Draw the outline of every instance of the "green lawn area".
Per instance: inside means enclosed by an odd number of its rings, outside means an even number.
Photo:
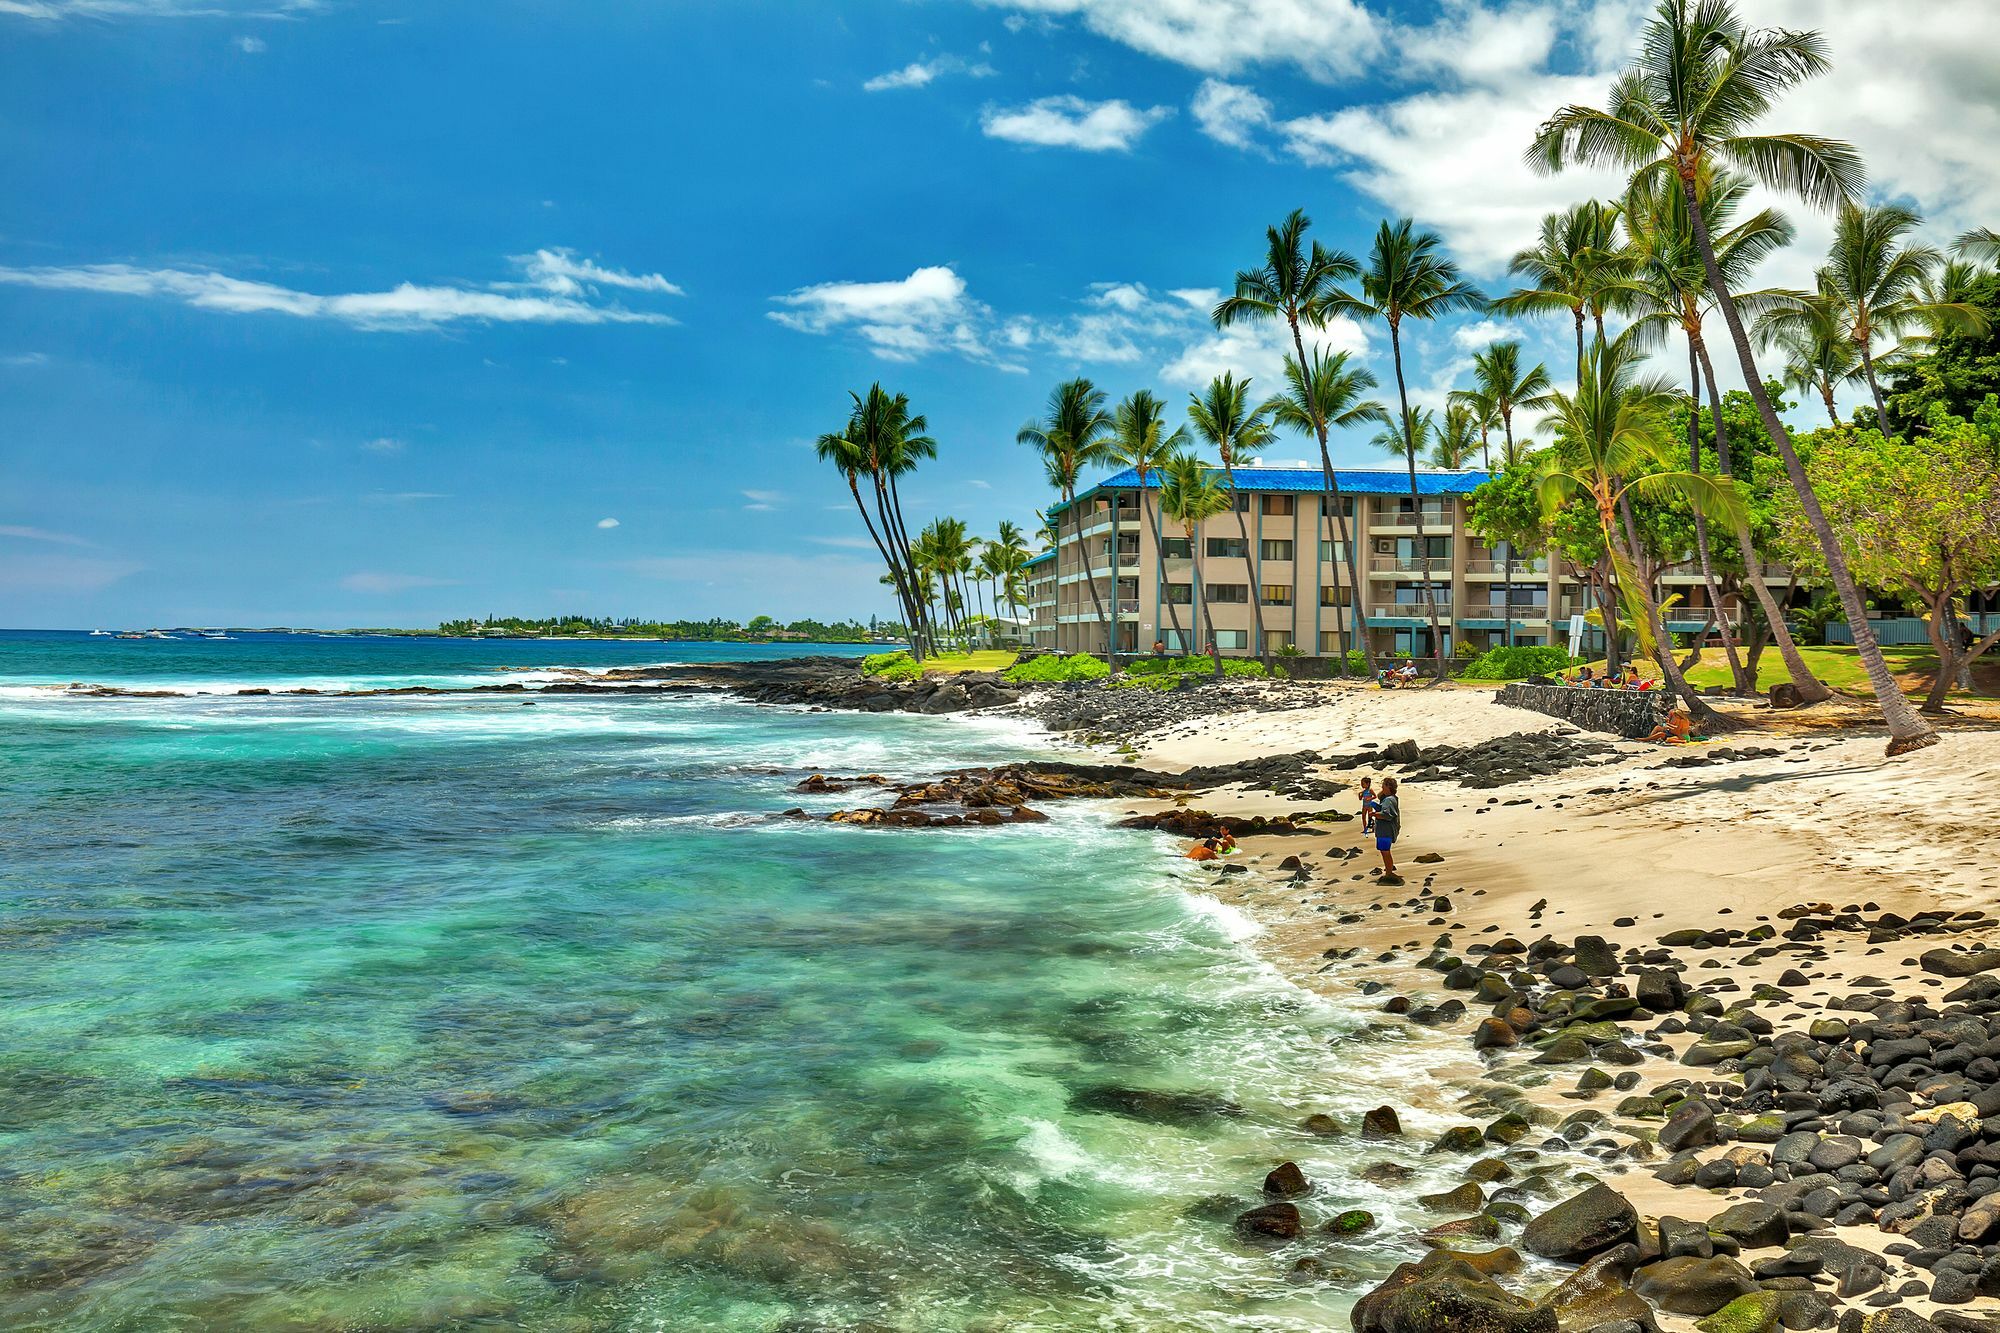
[[[1836,691],[1867,697],[1873,694],[1854,647],[1850,645],[1800,646],[1801,655],[1816,676]],[[1896,674],[1906,694],[1920,697],[1927,691],[1937,666],[1937,655],[1926,646],[1884,647],[1883,655],[1892,672]],[[1689,673],[1690,683],[1698,688],[1731,683],[1726,657],[1718,645],[1705,651],[1702,661]],[[1763,690],[1789,678],[1783,660],[1776,650],[1768,647],[1759,660],[1758,689]],[[1981,688],[1968,695],[1955,693],[1954,697],[1994,697],[1988,687],[1990,665],[1983,658],[1976,668],[1974,680]],[[1642,673],[1650,677],[1658,673],[1649,664],[1642,664]],[[1601,661],[1592,665],[1601,670]]]
[[[1005,650],[979,650],[963,654],[944,654],[927,659],[923,665],[926,673],[951,674],[972,671],[982,672],[1003,670],[1013,665],[1017,657],[1016,652]]]

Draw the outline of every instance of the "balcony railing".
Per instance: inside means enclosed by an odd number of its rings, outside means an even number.
[[[1550,609],[1546,603],[1526,602],[1509,602],[1505,603],[1472,603],[1463,608],[1463,614],[1470,619],[1503,618],[1519,620],[1545,620],[1549,618]]]
[[[1136,616],[1140,609],[1140,602],[1138,598],[1122,598],[1117,601],[1117,614],[1121,616]]]
[[[1506,575],[1508,568],[1506,562],[1500,559],[1481,558],[1467,560],[1466,569],[1467,574],[1479,574]],[[1517,559],[1512,564],[1511,568],[1514,575],[1518,577],[1545,575],[1549,572],[1546,560]]]
[[[1369,567],[1372,573],[1422,573],[1426,565],[1421,559],[1397,557],[1371,557]],[[1451,568],[1451,558],[1447,555],[1431,557],[1428,567],[1434,577],[1448,576]]]
[[[1369,613],[1372,618],[1405,618],[1428,619],[1429,607],[1424,603],[1383,603],[1372,606]],[[1446,598],[1432,602],[1441,618],[1450,616],[1452,609],[1450,600]]]
[[[1120,552],[1117,558],[1117,563],[1120,567],[1135,568],[1139,566],[1141,559],[1140,552]]]

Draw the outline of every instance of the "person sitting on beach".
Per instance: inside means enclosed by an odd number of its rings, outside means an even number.
[[[1214,861],[1218,856],[1217,838],[1210,836],[1203,839],[1185,853],[1186,859],[1199,862],[1204,861]]]
[[[1419,673],[1414,661],[1405,664],[1398,672],[1400,680],[1405,683],[1412,683],[1418,679]]]
[[[1378,882],[1384,884],[1399,885],[1405,882],[1398,873],[1393,859],[1392,846],[1400,834],[1400,802],[1397,779],[1385,778],[1382,784],[1374,822],[1375,845],[1382,858],[1382,873]]]
[[[1374,826],[1377,797],[1374,789],[1372,776],[1365,776],[1361,781],[1358,795],[1361,811],[1361,819],[1364,833],[1372,832]]]
[[[1237,844],[1232,833],[1225,828],[1220,834],[1216,849],[1219,855],[1229,855],[1237,851]]]
[[[1688,742],[1692,729],[1692,719],[1684,709],[1675,708],[1666,721],[1658,725],[1645,739],[1649,742],[1671,744],[1684,744]]]

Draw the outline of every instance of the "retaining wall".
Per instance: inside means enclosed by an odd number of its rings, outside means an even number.
[[[1637,739],[1648,735],[1670,715],[1672,698],[1665,690],[1627,691],[1525,683],[1512,683],[1499,690],[1495,702],[1556,717],[1584,729]]]

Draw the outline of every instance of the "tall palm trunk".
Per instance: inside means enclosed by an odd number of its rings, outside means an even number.
[[[1512,612],[1512,582],[1514,562],[1513,542],[1503,541],[1503,602],[1504,638],[1507,648],[1515,646],[1514,618]],[[1514,455],[1514,444],[1511,429],[1511,407],[1502,416],[1506,439],[1506,455],[1511,462]],[[1554,626],[1552,621],[1550,628],[1553,637]]]
[[[892,557],[870,517],[858,487],[858,476],[850,471],[846,476],[851,494],[870,537],[889,569],[901,611],[913,633],[913,654],[920,662],[923,657],[921,645],[915,638],[916,619],[913,601],[910,596],[901,567]]]
[[[1732,719],[1726,720],[1692,689],[1675,658],[1670,634],[1666,629],[1653,579],[1643,576],[1640,562],[1642,547],[1628,496],[1621,495],[1618,504],[1618,518],[1624,534],[1624,564],[1633,574],[1633,592],[1644,615],[1648,632],[1653,642],[1653,656],[1674,695],[1680,699],[1692,718],[1702,724],[1705,731],[1733,729],[1741,725]],[[1607,524],[1607,544],[1616,544],[1617,536]]]
[[[1577,384],[1581,386],[1584,369],[1584,311],[1581,305],[1573,308],[1574,329],[1576,349],[1576,370]]]
[[[1106,616],[1102,597],[1095,580],[1094,562],[1091,555],[1090,539],[1082,535],[1083,521],[1080,517],[1078,521],[1080,544],[1083,555],[1086,577],[1086,583],[1097,619],[1105,634],[1105,655],[1115,674],[1116,655],[1113,651],[1110,622]],[[1070,510],[1076,509],[1072,487],[1066,497]],[[1112,529],[1115,538],[1116,522],[1114,507]]]
[[[1836,429],[1840,424],[1835,400],[1835,396],[1830,377],[1821,377],[1818,386],[1831,423]]]
[[[1711,238],[1696,197],[1692,173],[1682,173],[1681,185],[1710,287],[1725,318],[1748,387],[1765,426],[1779,452],[1808,523],[1824,553],[1830,577],[1846,615],[1852,637],[1891,734],[1888,754],[1893,756],[1935,744],[1938,734],[1911,706],[1888,669],[1848,563],[1782,421],[1778,417],[1759,374],[1746,329],[1716,259]]]
[[[1714,624],[1722,638],[1735,693],[1739,695],[1754,695],[1756,691],[1754,677],[1748,676],[1738,650],[1737,641],[1722,611],[1720,587],[1713,569],[1705,517],[1696,510],[1694,520],[1699,565]],[[1699,425],[1702,386],[1694,338],[1690,332],[1688,342],[1690,376],[1689,425],[1690,471],[1698,475],[1702,472]],[[1705,629],[1695,640],[1698,649],[1706,637]],[[1718,412],[1716,425],[1721,429]]]
[[[1814,676],[1799,651],[1780,607],[1764,582],[1747,524],[1739,521],[1735,526],[1735,535],[1746,578],[1759,602],[1775,645],[1803,704],[1823,702],[1831,697],[1831,691]],[[1705,340],[1697,339],[1694,345],[1709,396],[1716,434],[1720,475],[1726,483],[1733,477],[1733,463],[1726,425],[1722,415],[1719,388]]]
[[[1871,346],[1871,336],[1864,332],[1857,340],[1866,377],[1877,414],[1879,429],[1886,439],[1889,434],[1884,398],[1877,378]]]
[[[1427,536],[1424,524],[1422,500],[1417,485],[1413,424],[1411,420],[1400,346],[1399,321],[1390,321],[1393,360],[1401,408],[1407,470],[1416,527],[1423,592],[1431,632],[1436,682],[1445,680],[1446,666],[1432,580]]]
[[[902,522],[892,478],[877,472],[872,474],[876,495],[878,516],[883,527],[884,537],[892,552],[892,563],[900,568],[902,577],[909,587],[909,600],[914,611],[913,636],[921,636],[925,641],[915,654],[920,660],[933,651],[934,623],[929,613],[927,588],[921,597],[910,539]]]
[[[1165,602],[1169,620],[1177,645],[1177,655],[1186,655],[1188,646],[1179,622],[1177,607],[1165,590],[1167,586],[1163,537],[1163,525],[1159,502],[1156,496],[1150,507],[1150,526],[1154,542],[1156,556],[1160,564],[1158,585],[1161,589],[1161,600]],[[1142,490],[1142,507],[1145,503],[1146,493]]]
[[[1249,590],[1258,655],[1268,668],[1269,660],[1262,614],[1258,562],[1250,549],[1250,539],[1244,510],[1236,502],[1236,497],[1241,494],[1237,489],[1230,456],[1225,452],[1222,457],[1223,468],[1229,480],[1232,505],[1244,550],[1244,556],[1250,577]]]
[[[1373,675],[1373,656],[1368,642],[1369,624],[1363,600],[1365,586],[1361,574],[1358,534],[1351,532],[1346,543],[1350,581],[1350,634],[1354,649],[1362,654],[1367,675]],[[1339,534],[1344,517],[1341,490],[1330,459],[1327,423],[1320,418],[1317,403],[1309,400],[1329,503],[1325,510],[1329,541],[1338,549],[1341,543]],[[1286,315],[1293,339],[1297,362],[1303,374],[1307,364],[1296,311],[1287,310]],[[1358,512],[1353,517],[1353,525],[1358,529],[1361,517]]]

